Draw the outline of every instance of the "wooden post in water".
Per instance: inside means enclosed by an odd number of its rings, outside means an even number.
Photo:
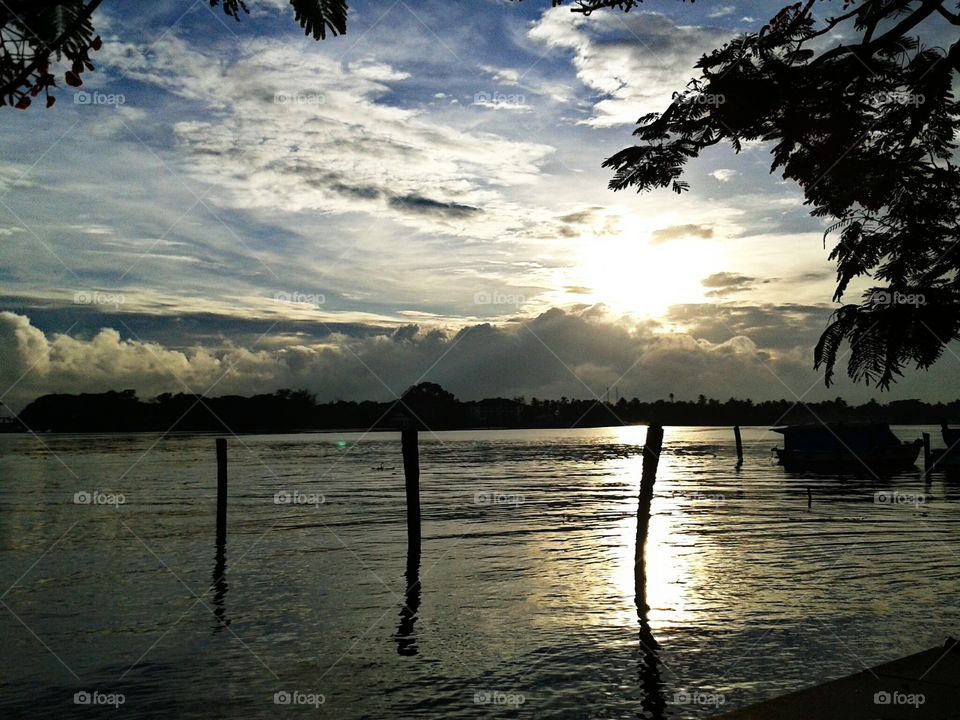
[[[217,472],[217,544],[225,543],[226,535],[227,491],[227,442],[225,438],[216,438]]]
[[[736,468],[740,469],[743,463],[743,454],[741,432],[738,424],[734,428],[737,456],[737,463]]]
[[[652,425],[648,428],[643,449],[643,466],[639,496],[637,521],[637,540],[635,565],[639,567],[643,566],[644,546],[647,538],[653,492],[662,444],[663,436],[663,427],[658,425]]]
[[[647,581],[645,567],[645,546],[647,538],[653,493],[664,433],[662,426],[652,424],[648,427],[643,449],[643,462],[637,516],[637,532],[635,556],[635,598],[638,614],[640,651],[644,659],[640,676],[640,684],[644,691],[641,706],[649,717],[665,717],[666,702],[660,668],[661,664],[659,657],[660,646],[651,631],[648,618],[650,608],[647,602]]]
[[[416,656],[418,651],[415,627],[421,602],[421,588],[419,570],[419,552],[411,553],[409,546],[408,549],[407,566],[405,576],[407,586],[400,612],[400,621],[395,639],[397,643],[397,653],[402,656]]]
[[[932,461],[930,445],[930,433],[922,433],[924,465],[924,479],[929,481],[932,471]]]
[[[419,479],[420,475],[418,445],[418,431],[414,429],[402,429],[401,434],[401,439],[405,481],[406,495],[408,542],[408,557],[415,555],[419,565],[419,558],[421,538],[421,522],[419,488]]]

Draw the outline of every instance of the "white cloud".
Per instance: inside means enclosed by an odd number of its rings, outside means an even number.
[[[736,12],[736,7],[732,5],[728,5],[724,6],[720,6],[706,15],[711,19],[715,19],[728,16]]]
[[[520,80],[520,72],[512,68],[500,68],[488,65],[481,65],[480,68],[484,73],[491,75],[494,80],[501,83],[509,85],[517,85]]]
[[[409,75],[384,63],[366,60],[343,65],[315,46],[306,53],[301,43],[252,40],[231,62],[219,61],[171,34],[147,47],[114,44],[107,60],[125,76],[153,84],[197,103],[214,118],[178,121],[173,127],[188,172],[196,179],[222,189],[214,201],[229,207],[277,212],[368,213],[426,232],[469,233],[482,237],[498,237],[510,223],[528,215],[525,209],[507,199],[501,188],[534,183],[554,148],[543,143],[515,141],[434,121],[417,110],[399,107],[383,100],[393,85],[403,82]],[[526,110],[523,103],[493,104]],[[484,214],[484,223],[469,223]]]
[[[723,168],[719,168],[709,173],[711,177],[715,178],[718,182],[728,182],[734,178],[738,174],[736,170]]]
[[[650,112],[661,112],[668,106],[673,92],[683,89],[690,78],[698,74],[693,67],[699,57],[728,39],[730,32],[691,26],[678,26],[665,16],[654,13],[595,13],[588,19],[561,6],[545,12],[527,33],[531,39],[550,48],[573,51],[572,63],[582,84],[601,97],[593,104],[593,114],[585,123],[600,127],[635,123],[638,118]]]

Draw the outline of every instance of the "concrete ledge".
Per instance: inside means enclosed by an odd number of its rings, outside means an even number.
[[[960,643],[949,638],[944,646],[932,648],[855,674],[719,716],[718,720],[856,720],[960,720]]]

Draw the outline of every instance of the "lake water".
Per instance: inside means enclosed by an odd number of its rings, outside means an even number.
[[[218,567],[215,537],[216,467],[212,436],[0,436],[0,672],[0,717],[332,717],[336,718],[487,717],[590,718],[707,717],[929,647],[960,631],[960,481],[936,473],[928,486],[917,470],[888,479],[790,475],[774,464],[770,451],[780,438],[763,428],[744,428],[745,464],[736,471],[732,429],[667,427],[653,502],[647,558],[647,621],[638,617],[633,562],[644,427],[420,434],[423,540],[419,589],[407,590],[404,486],[398,434],[313,434],[230,437],[228,540]],[[903,439],[918,438],[921,428],[894,428]]]

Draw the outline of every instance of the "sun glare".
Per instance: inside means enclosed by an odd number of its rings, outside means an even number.
[[[590,302],[607,304],[615,312],[656,317],[663,316],[671,305],[705,301],[707,289],[701,284],[704,278],[723,269],[722,253],[717,241],[699,238],[684,237],[653,244],[650,231],[637,230],[613,236],[584,237],[580,244],[576,271],[579,275],[578,284],[590,289]]]

